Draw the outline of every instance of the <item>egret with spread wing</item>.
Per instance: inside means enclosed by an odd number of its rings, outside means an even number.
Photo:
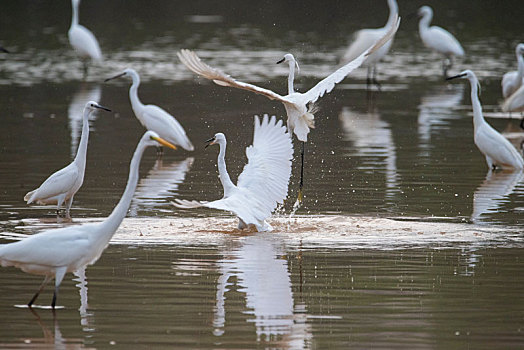
[[[72,6],[72,20],[68,35],[69,41],[74,50],[76,51],[83,61],[84,69],[84,76],[87,75],[87,60],[89,59],[99,62],[102,60],[102,53],[97,39],[91,31],[77,22],[79,22],[78,7],[80,3],[80,0],[71,0]]]
[[[175,145],[180,146],[188,151],[193,151],[194,147],[187,136],[185,131],[179,122],[170,114],[161,108],[155,105],[144,105],[139,99],[137,91],[140,84],[140,78],[138,74],[135,70],[129,68],[120,74],[105,80],[106,82],[110,80],[125,76],[130,76],[132,79],[132,84],[129,91],[130,100],[136,117],[146,129],[154,131],[160,135],[160,137]]]
[[[471,70],[466,70],[458,75],[447,78],[448,80],[458,78],[464,78],[469,80],[471,87],[471,100],[473,109],[474,141],[478,148],[485,156],[488,167],[493,168],[499,167],[503,168],[524,169],[524,161],[521,155],[512,144],[489,124],[485,121],[482,111],[482,107],[478,96],[479,84],[477,77]]]
[[[519,89],[522,85],[524,77],[524,42],[517,45],[515,50],[518,64],[518,71],[511,71],[504,74],[501,83],[503,95],[504,98],[508,98]]]
[[[287,195],[289,179],[291,174],[291,162],[293,155],[292,139],[280,119],[278,122],[274,116],[270,118],[265,114],[261,122],[256,115],[254,129],[253,144],[245,149],[248,161],[238,179],[237,185],[233,184],[227,171],[225,161],[226,139],[224,134],[218,133],[211,139],[206,147],[210,145],[218,144],[220,148],[218,159],[219,176],[224,190],[224,195],[222,199],[210,202],[191,201],[176,199],[172,204],[180,208],[195,208],[203,206],[233,212],[239,219],[239,229],[245,228],[249,225],[254,225],[258,231],[266,231],[271,230],[271,226],[265,221],[271,214],[278,204],[283,202]]]
[[[398,5],[396,0],[388,0],[389,11],[390,11],[387,23],[384,27],[369,29],[362,29],[354,34],[354,39],[342,58],[342,62],[345,63],[351,61],[382,37],[388,30],[398,15]],[[368,86],[372,83],[379,87],[381,87],[376,78],[377,64],[382,58],[386,56],[390,49],[393,42],[393,38],[380,48],[366,58],[362,65],[368,67],[367,76],[367,82]]]
[[[445,59],[443,63],[443,71],[444,77],[447,77],[447,73],[453,64],[453,56],[464,56],[464,50],[456,38],[446,30],[437,26],[429,26],[433,16],[433,11],[431,7],[427,6],[423,6],[418,10],[418,14],[421,18],[419,22],[419,34],[424,45],[434,51],[444,56]]]
[[[218,85],[238,88],[254,92],[265,96],[270,99],[279,101],[284,104],[287,114],[287,118],[288,129],[295,134],[300,141],[306,142],[310,128],[314,128],[314,121],[313,108],[308,109],[308,105],[310,106],[325,94],[331,92],[335,85],[344,79],[348,74],[361,65],[367,57],[382,47],[391,39],[398,29],[400,21],[397,15],[388,30],[381,38],[356,58],[352,61],[343,66],[321,81],[308,91],[304,93],[296,92],[293,85],[296,62],[292,54],[286,54],[281,62],[288,62],[289,66],[288,89],[288,94],[283,96],[271,90],[259,87],[255,85],[239,81],[230,76],[218,69],[213,68],[201,61],[197,54],[192,51],[184,49],[178,52],[178,56],[183,63],[192,71],[208,79],[212,80]],[[299,195],[299,202],[301,199],[301,193],[303,182],[303,174],[301,170],[301,177]],[[304,143],[302,149],[302,170],[303,168],[303,161]]]
[[[128,209],[137,185],[138,177],[138,170],[145,147],[162,145],[173,148],[174,146],[162,139],[155,132],[149,131],[144,134],[139,143],[131,161],[127,185],[121,199],[108,218],[101,222],[48,230],[33,235],[18,242],[0,245],[0,262],[2,266],[13,266],[19,268],[23,271],[31,274],[44,275],[45,279],[37,292],[28,304],[30,308],[48,282],[55,278],[55,289],[51,306],[55,308],[59,287],[64,277],[67,272],[74,272],[96,262],[126,215]]]
[[[89,119],[91,114],[97,109],[110,110],[93,101],[88,101],[84,108],[82,133],[76,156],[72,163],[51,175],[38,188],[25,194],[24,200],[29,204],[34,202],[40,204],[57,204],[57,216],[62,205],[65,203],[66,207],[66,217],[70,218],[70,210],[74,196],[83,184],[86,162],[86,158],[89,134]]]

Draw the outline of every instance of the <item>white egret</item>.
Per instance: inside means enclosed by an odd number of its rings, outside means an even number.
[[[140,82],[140,78],[138,74],[135,70],[128,68],[121,73],[113,77],[106,79],[105,82],[124,76],[130,76],[132,79],[132,84],[129,91],[129,95],[132,107],[136,117],[145,128],[156,132],[164,139],[175,145],[180,146],[188,151],[193,151],[194,147],[187,136],[185,131],[179,122],[170,114],[161,108],[155,105],[144,105],[140,100],[137,93]]]
[[[102,53],[98,41],[92,32],[85,27],[79,24],[79,19],[78,8],[81,0],[71,0],[72,8],[72,19],[70,28],[68,32],[69,42],[73,48],[82,59],[84,67],[84,75],[87,75],[87,60],[89,59],[99,62],[102,60]]]
[[[253,144],[245,149],[248,161],[238,179],[237,185],[233,184],[226,169],[225,156],[227,139],[223,133],[218,133],[208,141],[206,146],[218,144],[220,148],[218,159],[218,165],[219,177],[224,190],[224,195],[222,199],[210,202],[191,201],[176,199],[172,204],[180,208],[195,208],[203,206],[233,212],[239,219],[238,227],[242,229],[250,225],[254,225],[258,231],[271,231],[271,226],[265,221],[276,207],[278,203],[282,203],[287,196],[289,179],[291,174],[291,162],[293,155],[293,148],[291,138],[281,120],[277,121],[274,115],[270,118],[265,114],[261,122],[258,116],[255,117]]]
[[[140,140],[131,161],[128,182],[122,197],[110,216],[100,223],[94,223],[49,230],[46,230],[14,243],[0,245],[0,262],[2,266],[14,266],[25,272],[45,276],[43,283],[28,304],[29,308],[49,281],[55,278],[55,289],[51,306],[55,307],[60,284],[67,272],[74,272],[96,262],[126,215],[138,181],[138,171],[141,158],[146,147],[162,144],[168,147],[175,148],[170,143],[162,139],[155,133],[151,131],[147,131]]]
[[[511,71],[504,74],[501,83],[503,95],[504,99],[509,97],[522,86],[523,81],[524,77],[524,42],[517,45],[515,50],[518,64],[518,71]]]
[[[311,128],[314,128],[314,114],[315,109],[313,103],[325,94],[329,92],[352,71],[360,66],[368,56],[375,52],[386,44],[391,39],[398,29],[400,20],[397,15],[386,33],[359,56],[316,84],[315,86],[305,93],[296,92],[293,85],[296,62],[292,54],[286,54],[283,59],[278,62],[287,62],[289,66],[288,87],[288,95],[281,95],[271,90],[259,87],[255,85],[239,81],[230,76],[218,69],[213,68],[201,61],[199,57],[192,51],[184,49],[177,53],[181,61],[192,71],[208,79],[212,80],[218,85],[238,88],[243,89],[263,95],[272,100],[276,100],[283,103],[287,113],[287,121],[288,129],[296,135],[298,139],[303,142],[302,147],[302,161],[300,186],[298,198],[300,203],[302,197],[304,144],[307,140],[307,136]]]
[[[354,39],[342,58],[342,63],[346,63],[351,61],[360,55],[364,51],[387,33],[388,29],[392,26],[398,15],[398,6],[396,0],[388,0],[389,12],[388,20],[385,26],[380,28],[366,29],[362,29],[354,34]],[[372,83],[379,87],[380,85],[376,78],[377,64],[389,51],[393,42],[393,38],[380,48],[368,56],[364,61],[362,65],[368,68],[367,73],[367,82],[368,86]]]
[[[466,70],[458,75],[447,78],[448,80],[458,78],[464,78],[469,80],[471,87],[471,100],[473,109],[474,141],[478,148],[485,156],[487,164],[489,168],[494,168],[498,167],[505,168],[524,169],[524,161],[521,155],[512,144],[489,124],[485,120],[483,116],[481,103],[478,96],[479,84],[478,80],[474,73],[470,70]]]
[[[74,196],[83,184],[86,162],[86,158],[89,134],[89,116],[97,109],[110,110],[91,100],[85,104],[83,115],[83,123],[81,139],[79,145],[76,156],[71,164],[57,171],[50,176],[36,189],[27,193],[23,199],[29,204],[34,202],[40,204],[57,204],[57,216],[62,205],[65,203],[66,209],[66,217],[70,218],[70,210]]]
[[[514,92],[510,97],[505,100],[502,106],[503,111],[508,112],[524,112],[524,85],[521,85],[519,89]],[[524,128],[523,123],[524,125],[524,118],[520,126]]]
[[[429,26],[433,16],[433,10],[428,6],[422,6],[418,11],[418,15],[422,17],[419,23],[419,34],[424,45],[430,49],[444,56],[443,71],[444,76],[447,77],[447,71],[452,67],[454,56],[464,56],[464,50],[456,38],[450,33],[441,27],[435,26]]]

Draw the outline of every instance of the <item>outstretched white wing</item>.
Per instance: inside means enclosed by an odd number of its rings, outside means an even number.
[[[282,96],[268,89],[263,88],[247,83],[239,81],[218,69],[212,67],[201,61],[201,60],[195,52],[186,49],[182,49],[177,54],[179,58],[186,67],[197,74],[214,81],[218,85],[238,88],[254,92],[265,96],[273,100],[278,100],[282,102],[289,102]]]
[[[276,207],[277,203],[282,203],[287,196],[288,184],[291,173],[291,163],[293,155],[293,148],[291,138],[282,124],[282,119],[277,121],[275,115],[270,118],[265,114],[261,122],[259,117],[255,115],[254,137],[253,144],[245,149],[248,161],[238,179],[237,187],[240,189],[245,189],[252,193],[255,197],[260,198],[271,211]]]
[[[383,36],[374,44],[352,61],[343,66],[327,77],[322,80],[307,92],[302,95],[303,103],[315,102],[318,98],[331,91],[337,83],[341,81],[351,72],[355,69],[361,66],[367,57],[387,43],[394,35],[398,29],[400,23],[400,19],[397,14],[397,18],[393,21],[391,26],[384,36]]]
[[[263,221],[269,217],[278,204],[283,202],[287,195],[289,181],[291,174],[291,163],[293,155],[293,150],[291,138],[281,120],[277,121],[275,116],[270,118],[265,114],[262,121],[255,115],[254,139],[252,145],[246,148],[246,153],[248,161],[238,179],[237,186],[233,194],[219,200],[208,202],[191,201],[176,199],[172,204],[180,208],[196,208],[201,206],[230,211],[234,213],[247,224],[263,225]]]

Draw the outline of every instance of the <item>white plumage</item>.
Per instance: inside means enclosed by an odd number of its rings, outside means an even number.
[[[501,83],[503,95],[504,98],[508,98],[519,89],[522,85],[524,77],[524,57],[523,59],[524,51],[524,42],[517,45],[515,50],[518,64],[518,71],[511,71],[504,74]]]
[[[84,61],[84,65],[86,59],[90,59],[94,61],[102,61],[102,53],[98,41],[92,32],[77,22],[79,22],[78,7],[81,0],[71,0],[72,6],[72,20],[70,28],[68,32],[69,41],[71,45],[78,54]],[[87,69],[86,65],[84,68]]]
[[[192,71],[208,79],[212,80],[218,85],[238,88],[248,90],[265,96],[273,100],[277,100],[283,103],[287,113],[288,119],[288,129],[295,134],[300,141],[306,142],[310,128],[314,127],[314,116],[311,110],[308,110],[307,105],[316,101],[325,94],[331,92],[335,85],[341,81],[351,72],[362,64],[366,58],[389,42],[398,29],[400,19],[396,15],[387,31],[380,39],[365,50],[362,54],[352,61],[343,66],[321,81],[308,91],[304,93],[295,92],[293,87],[294,71],[296,62],[290,53],[285,56],[283,61],[289,62],[290,72],[288,80],[288,94],[283,96],[270,90],[246,83],[237,80],[218,69],[213,68],[202,62],[198,56],[193,52],[185,49],[178,52],[178,56],[183,63]]]
[[[503,111],[508,112],[524,112],[524,85],[521,85],[519,89],[513,93],[510,97],[505,100],[502,106]]]
[[[258,231],[264,231],[271,230],[271,226],[265,221],[276,207],[278,203],[282,203],[287,196],[289,179],[291,174],[291,163],[293,155],[293,149],[290,135],[282,124],[281,120],[277,121],[274,116],[270,118],[265,114],[261,122],[258,116],[255,117],[253,144],[245,149],[248,161],[239,177],[236,186],[232,183],[225,164],[226,139],[223,133],[218,133],[208,142],[220,145],[220,152],[218,156],[218,167],[220,179],[224,190],[224,195],[222,199],[210,202],[191,201],[176,199],[173,205],[182,208],[194,208],[203,206],[218,209],[230,211],[239,217],[239,228],[243,228],[249,225],[254,225]]]
[[[101,223],[73,226],[57,229],[47,230],[14,243],[0,245],[0,262],[2,266],[14,266],[25,272],[45,276],[44,281],[38,291],[27,305],[31,306],[45,286],[54,276],[55,280],[55,291],[51,305],[54,309],[59,286],[66,272],[73,272],[93,263],[98,259],[122,221],[126,214],[138,181],[138,170],[141,158],[145,148],[149,146],[162,144],[171,147],[175,147],[160,138],[155,132],[147,131],[141,139],[131,161],[129,176],[126,188],[121,199],[109,217]]]
[[[477,78],[471,70],[466,70],[456,76],[447,79],[461,78],[465,78],[469,80],[471,87],[471,98],[474,117],[473,121],[474,127],[474,141],[478,148],[485,156],[488,167],[491,168],[499,167],[503,168],[524,169],[524,161],[522,156],[512,144],[489,124],[485,120],[483,116],[481,104],[478,95],[478,91],[479,83]]]
[[[97,109],[109,110],[93,101],[90,101],[85,104],[83,115],[83,123],[81,139],[79,145],[76,156],[72,163],[49,176],[37,189],[29,192],[24,196],[24,200],[29,204],[34,202],[40,204],[57,204],[57,216],[59,210],[64,202],[66,205],[66,217],[70,218],[70,210],[74,196],[83,184],[86,162],[86,158],[89,134],[89,116]]]
[[[388,4],[390,12],[387,23],[384,27],[371,29],[364,29],[360,30],[354,34],[354,39],[342,58],[342,63],[346,63],[351,61],[357,57],[386,34],[388,30],[392,25],[398,15],[398,6],[396,0],[388,0]],[[376,65],[389,51],[393,42],[393,38],[367,57],[362,64],[363,66],[368,67],[368,72],[367,77],[369,83],[372,77],[374,83],[377,84],[376,77]]]
[[[436,26],[429,26],[433,16],[433,10],[428,6],[422,6],[418,11],[418,15],[422,17],[419,23],[419,34],[424,45],[434,51],[444,56],[448,62],[444,62],[443,67],[444,75],[447,76],[447,70],[451,68],[454,56],[464,56],[464,50],[461,45],[455,37],[443,28]]]
[[[163,109],[155,105],[144,105],[139,99],[137,91],[140,84],[140,78],[138,74],[135,70],[128,68],[121,73],[111,78],[105,79],[106,82],[110,80],[124,76],[130,76],[132,79],[132,84],[129,91],[130,100],[136,117],[145,128],[156,132],[162,138],[173,144],[181,147],[188,151],[193,151],[194,147],[186,134],[185,130],[175,118]]]

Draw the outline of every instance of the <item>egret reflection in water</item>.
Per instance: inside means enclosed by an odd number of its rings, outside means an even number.
[[[153,167],[144,178],[140,180],[136,189],[135,194],[131,203],[129,212],[131,216],[136,216],[139,209],[151,209],[163,204],[167,203],[166,198],[172,197],[177,191],[180,184],[184,181],[186,174],[191,167],[194,161],[194,157],[189,157],[181,161],[176,161],[165,165],[163,158],[157,159]]]
[[[471,217],[471,221],[475,223],[480,223],[483,221],[482,216],[491,212],[497,211],[506,203],[510,201],[509,197],[516,189],[517,185],[524,180],[524,171],[495,171],[489,170],[483,183],[478,187],[473,196],[473,211]]]
[[[241,246],[230,252],[224,252],[225,258],[217,262],[220,268],[220,276],[217,282],[217,288],[215,314],[213,322],[215,336],[222,336],[226,330],[227,317],[225,305],[228,292],[236,282],[239,291],[245,293],[247,314],[253,316],[247,321],[255,324],[257,341],[277,341],[282,344],[282,348],[302,349],[308,348],[312,339],[312,332],[311,327],[306,321],[307,317],[305,304],[295,301],[293,293],[287,259],[283,258],[285,250],[281,243],[273,239],[271,235],[257,234],[243,238]]]
[[[389,123],[381,119],[378,111],[376,107],[370,105],[368,113],[357,112],[353,111],[347,107],[343,107],[339,115],[340,122],[345,135],[345,140],[353,142],[354,151],[356,155],[363,158],[364,162],[359,167],[360,170],[369,171],[375,171],[379,166],[383,166],[386,180],[386,197],[391,197],[399,188],[399,175],[397,171],[397,163],[396,148]]]
[[[418,132],[420,141],[419,144],[422,149],[422,156],[428,156],[427,152],[432,145],[431,138],[433,133],[439,133],[449,129],[450,125],[449,120],[462,117],[453,110],[460,105],[463,97],[464,89],[464,85],[442,85],[434,88],[422,97],[418,107],[419,111],[418,120]]]
[[[81,84],[79,89],[74,95],[69,105],[68,112],[69,125],[71,136],[71,158],[75,157],[82,128],[82,120],[83,110],[86,102],[91,101],[100,101],[101,97],[101,89],[99,85]],[[97,115],[93,114],[90,117],[90,121],[94,121]],[[93,131],[94,129],[90,124],[90,130]]]

